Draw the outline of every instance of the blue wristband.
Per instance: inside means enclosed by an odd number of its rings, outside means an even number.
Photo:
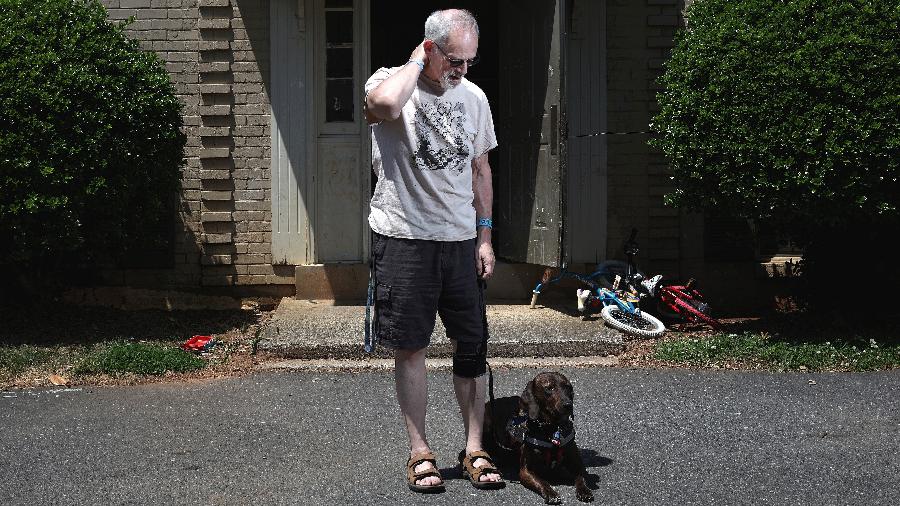
[[[425,66],[423,61],[411,59],[407,62],[407,66],[409,63],[413,63],[420,67],[420,71],[424,71]]]
[[[486,227],[492,229],[492,219],[490,218],[479,218],[478,217],[476,226],[479,227]]]

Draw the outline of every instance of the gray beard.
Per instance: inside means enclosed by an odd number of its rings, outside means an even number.
[[[453,82],[449,79],[452,74],[452,71],[447,71],[446,73],[442,74],[441,78],[439,82],[443,89],[448,90],[455,88],[459,83],[457,82]]]

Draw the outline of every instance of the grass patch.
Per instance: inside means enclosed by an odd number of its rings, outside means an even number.
[[[202,368],[207,364],[202,358],[178,348],[156,344],[125,342],[120,342],[104,346],[99,346],[87,354],[74,369],[75,374],[116,374],[129,373],[151,375],[159,375],[170,371],[175,372],[185,372],[194,371]]]
[[[673,340],[660,342],[654,349],[653,359],[701,367],[726,366],[765,368],[781,370],[809,370],[816,371],[831,370],[864,371],[900,368],[900,344],[877,343],[874,339],[864,340],[813,342],[793,342],[775,339],[764,333],[745,332],[738,334],[716,334],[704,337]]]
[[[44,347],[25,345],[21,346],[0,346],[0,375],[6,375],[10,377],[19,374],[32,367],[40,366],[48,362],[54,355],[53,350]]]
[[[0,346],[0,380],[8,381],[18,376],[30,374],[40,371],[39,376],[45,376],[52,372],[79,375],[104,374],[113,375],[128,373],[151,375],[159,375],[168,372],[185,372],[194,371],[205,367],[207,362],[196,355],[166,344],[115,341],[86,345],[39,346],[35,345]]]

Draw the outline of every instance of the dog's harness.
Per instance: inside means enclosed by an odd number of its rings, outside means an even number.
[[[531,419],[526,415],[520,415],[510,419],[507,424],[507,431],[512,439],[529,447],[533,452],[543,452],[545,464],[552,469],[563,460],[564,447],[573,441],[575,437],[575,430],[571,420],[567,420],[562,426],[558,426],[551,436],[547,436],[549,424],[537,420]]]

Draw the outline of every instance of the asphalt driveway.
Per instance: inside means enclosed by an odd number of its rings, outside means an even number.
[[[429,437],[448,481],[447,493],[429,497],[409,493],[402,478],[405,450],[390,372],[333,374],[278,371],[200,383],[4,392],[0,396],[0,505],[80,504],[542,504],[540,498],[513,481],[504,491],[476,492],[451,466],[463,440],[449,372],[430,373]],[[562,368],[575,384],[577,440],[596,485],[596,504],[893,504],[900,493],[900,373],[828,374]],[[536,369],[495,370],[496,396],[519,394]],[[563,503],[576,504],[573,487],[560,486]]]

